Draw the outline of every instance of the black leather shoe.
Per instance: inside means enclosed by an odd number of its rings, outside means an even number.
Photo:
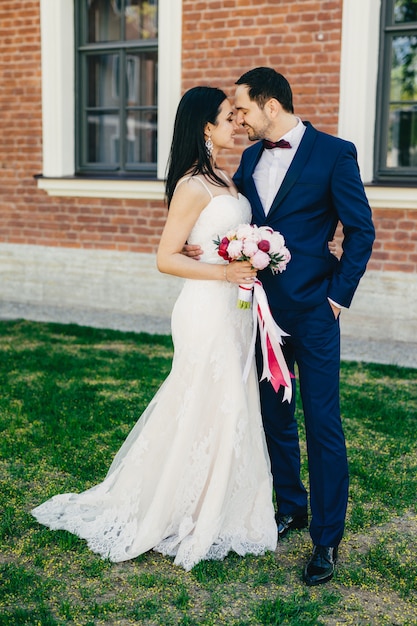
[[[277,514],[276,518],[278,534],[278,540],[282,539],[286,536],[289,531],[297,529],[302,529],[307,527],[308,523],[308,517],[307,513],[299,515],[281,515]]]
[[[328,582],[333,576],[337,559],[338,547],[332,547],[315,545],[310,559],[305,567],[303,577],[305,583],[309,586],[314,586]]]

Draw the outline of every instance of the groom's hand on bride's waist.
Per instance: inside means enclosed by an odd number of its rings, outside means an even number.
[[[185,244],[182,250],[182,254],[191,258],[193,258],[198,261],[203,253],[203,251],[199,245]]]

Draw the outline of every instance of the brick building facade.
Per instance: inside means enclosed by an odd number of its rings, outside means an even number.
[[[67,306],[74,310],[74,321],[79,321],[77,310],[118,311],[129,319],[140,314],[167,317],[180,282],[159,276],[154,267],[154,256],[166,215],[160,166],[157,180],[143,181],[80,180],[64,168],[61,176],[54,174],[54,161],[47,167],[46,143],[54,140],[45,136],[46,110],[61,87],[68,93],[74,90],[70,71],[67,75],[65,54],[58,74],[46,85],[44,73],[52,51],[43,45],[48,19],[66,21],[63,15],[50,16],[51,0],[11,0],[0,4],[0,127],[0,301],[31,306],[36,320],[36,310],[53,313],[54,308]],[[345,333],[371,339],[385,336],[402,341],[415,341],[417,331],[417,192],[412,182],[405,185],[375,185],[371,173],[371,152],[365,140],[374,129],[366,118],[376,91],[377,31],[360,43],[360,28],[369,28],[380,8],[380,0],[305,0],[252,2],[248,0],[175,0],[176,18],[181,27],[176,35],[180,42],[178,80],[170,109],[170,127],[180,93],[197,84],[214,84],[232,95],[234,80],[247,69],[260,65],[273,66],[285,75],[293,86],[296,114],[314,124],[318,129],[353,140],[358,148],[361,170],[372,209],[377,235],[373,254],[351,311],[346,312]],[[243,132],[234,151],[222,164],[231,171],[236,168],[241,150],[249,143]],[[348,23],[362,15],[357,42]],[[73,0],[55,0],[55,9],[70,11]],[[74,148],[64,142],[63,155]],[[166,153],[171,137],[164,137]],[[59,121],[65,139],[65,122]]]

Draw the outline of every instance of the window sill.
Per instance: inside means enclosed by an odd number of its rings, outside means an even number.
[[[164,182],[160,180],[134,180],[94,179],[72,178],[45,178],[41,176],[37,178],[38,188],[44,190],[51,196],[81,197],[133,199],[164,200],[165,194],[165,189]]]
[[[38,188],[44,190],[51,196],[78,197],[113,198],[128,199],[142,199],[163,201],[165,196],[165,189],[164,182],[159,180],[129,180],[66,178],[45,178],[41,176],[37,178]],[[404,209],[417,210],[417,196],[415,187],[392,187],[369,184],[364,186],[371,208]]]
[[[398,187],[371,185],[365,185],[365,189],[368,200],[372,208],[400,209],[417,210],[417,196],[415,187]]]

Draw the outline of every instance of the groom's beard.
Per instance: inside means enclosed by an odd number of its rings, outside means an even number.
[[[265,127],[261,129],[256,129],[251,126],[244,124],[243,126],[247,133],[249,141],[257,141],[262,140],[268,138],[268,135],[269,125],[265,125]]]

